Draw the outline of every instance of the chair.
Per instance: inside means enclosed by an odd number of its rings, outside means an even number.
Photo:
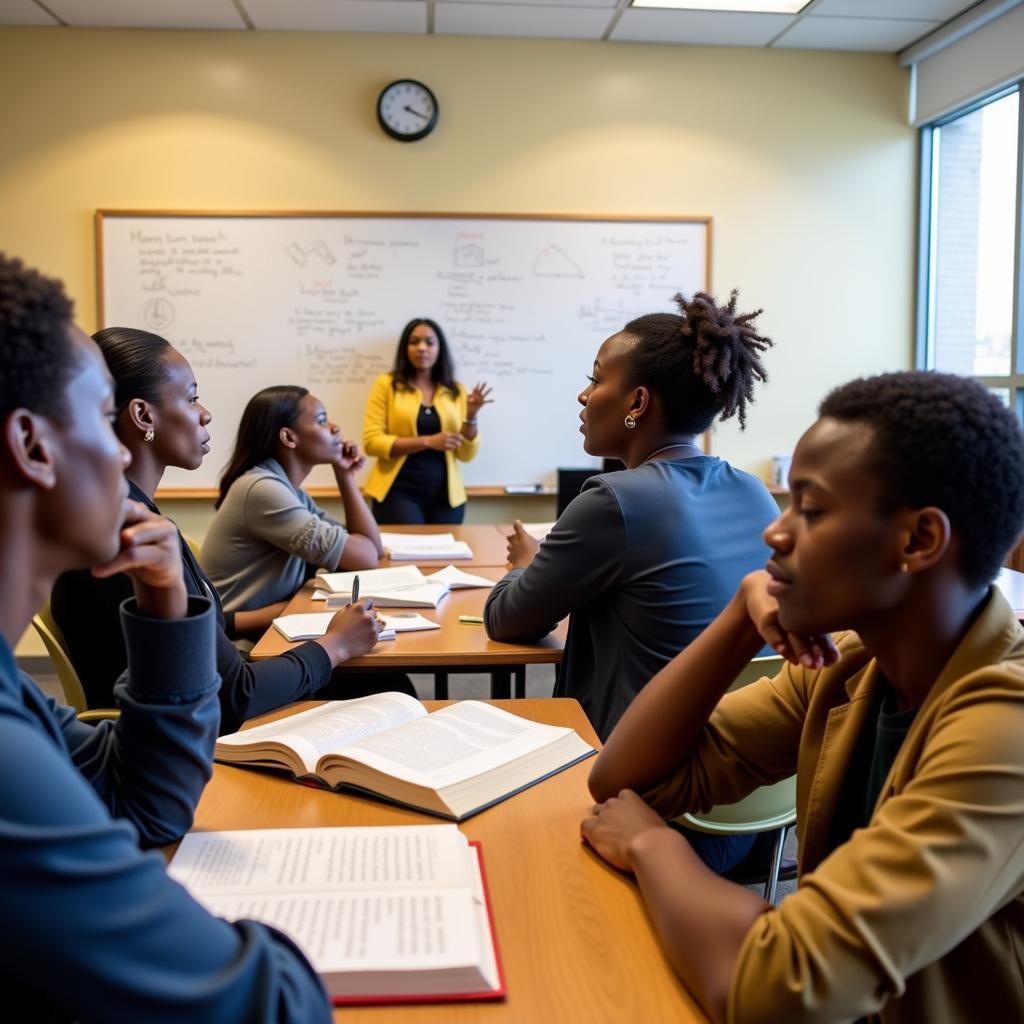
[[[774,904],[776,900],[783,848],[789,830],[796,822],[796,780],[793,776],[777,783],[759,788],[736,803],[717,805],[704,815],[683,814],[678,820],[688,828],[713,835],[728,836],[765,832],[776,832],[764,892],[765,898]],[[774,675],[781,669],[784,659],[780,656],[765,656],[752,659],[729,687],[730,692],[764,677]]]
[[[114,708],[88,709],[85,693],[77,674],[64,646],[64,639],[60,629],[53,618],[49,600],[33,618],[32,624],[45,646],[57,673],[66,702],[76,710],[79,720],[92,724],[105,719],[113,719],[119,717],[120,711]]]
[[[591,477],[600,474],[602,470],[595,468],[576,469],[572,468],[558,468],[557,473],[556,518],[560,517],[567,506],[580,492],[585,482]]]
[[[195,558],[197,562],[199,562],[201,546],[200,542],[199,542],[189,535],[182,533],[181,535],[187,545]]]

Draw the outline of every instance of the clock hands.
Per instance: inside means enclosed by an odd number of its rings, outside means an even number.
[[[417,116],[424,120],[429,120],[428,116],[420,111],[415,109],[408,105],[405,105],[403,109],[408,112]]]

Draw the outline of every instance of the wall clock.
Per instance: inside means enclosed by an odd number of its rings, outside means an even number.
[[[409,142],[421,139],[428,135],[436,125],[439,111],[437,100],[432,91],[422,83],[409,79],[393,81],[383,89],[377,102],[377,114],[380,125],[390,136],[400,141]]]

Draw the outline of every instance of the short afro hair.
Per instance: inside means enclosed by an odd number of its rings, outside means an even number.
[[[1024,528],[1024,433],[1014,414],[986,388],[970,378],[927,371],[907,371],[857,379],[830,392],[818,410],[822,417],[867,424],[875,434],[870,458],[881,483],[885,514],[901,508],[940,507],[960,539],[963,581],[971,588],[990,583]]]
[[[0,404],[0,414],[4,419],[14,409],[21,407],[61,420],[67,411],[63,399],[64,389],[77,361],[68,332],[72,320],[73,306],[61,283],[25,266],[21,261],[0,252]]]

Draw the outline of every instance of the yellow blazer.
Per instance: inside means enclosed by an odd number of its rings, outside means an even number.
[[[376,458],[363,491],[376,501],[383,501],[408,456],[389,457],[396,438],[417,436],[416,422],[421,402],[421,394],[416,388],[392,388],[393,374],[387,373],[379,376],[372,385],[364,418],[364,448],[367,455]],[[438,387],[434,397],[434,408],[440,424],[439,432],[459,432],[467,415],[467,395],[465,387],[460,383],[455,398],[446,388]],[[480,444],[480,431],[473,440],[467,440],[454,451],[445,451],[449,505],[456,507],[466,502],[467,498],[456,460],[468,463],[476,454]]]
[[[756,786],[796,774],[800,888],[754,922],[741,949],[732,982],[728,1010],[729,1024],[822,1024],[876,1014],[884,1024],[942,1024],[1024,1020],[1024,632],[1003,595],[993,589],[983,609],[934,683],[903,742],[868,825],[829,853],[829,836],[861,731],[873,727],[873,699],[881,683],[879,668],[854,633],[839,637],[840,661],[818,672],[787,665],[775,679],[764,679],[725,696],[676,774],[644,797],[666,816],[736,801]]]

